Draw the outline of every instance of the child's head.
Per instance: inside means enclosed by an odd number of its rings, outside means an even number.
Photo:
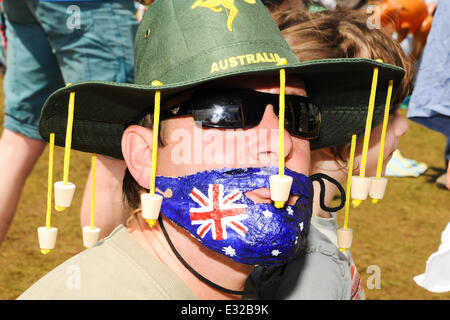
[[[398,92],[392,103],[386,135],[384,166],[397,146],[398,138],[406,133],[408,126],[406,121],[397,110],[399,106],[409,93],[411,88],[411,81],[413,74],[413,64],[405,54],[399,44],[381,29],[369,29],[367,22],[369,17],[362,12],[342,10],[334,11],[324,11],[312,13],[299,9],[292,9],[288,10],[275,10],[272,15],[290,46],[297,55],[301,61],[334,58],[358,58],[381,59],[386,63],[402,67],[405,71],[405,75]],[[350,144],[312,152],[312,172],[321,171],[323,166],[330,157],[339,158],[345,162],[348,158]],[[375,174],[382,127],[380,123],[377,127],[372,128],[366,174],[371,175]],[[358,160],[361,156],[363,140],[359,139],[355,155],[355,170],[358,169]]]

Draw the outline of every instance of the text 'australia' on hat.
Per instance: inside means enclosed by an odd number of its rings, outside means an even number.
[[[337,145],[350,142],[352,134],[360,136],[364,133],[373,69],[379,67],[378,82],[373,119],[373,127],[382,121],[389,79],[394,81],[394,96],[405,72],[401,68],[367,59],[330,59],[301,62],[288,46],[265,6],[258,0],[157,0],[148,9],[141,22],[136,35],[135,46],[135,84],[98,81],[81,82],[59,89],[48,98],[42,111],[39,127],[40,134],[47,142],[51,132],[55,133],[55,145],[64,146],[67,121],[67,108],[70,91],[76,93],[72,137],[72,149],[102,154],[122,159],[121,138],[125,128],[153,111],[153,97],[156,90],[161,90],[163,100],[181,91],[221,78],[240,75],[278,74],[280,68],[284,68],[288,77],[294,73],[306,81],[308,94],[319,105],[322,115],[321,132],[319,138],[311,141],[311,149]],[[277,64],[283,57],[288,61],[287,65]],[[162,86],[151,86],[154,80],[161,82]]]

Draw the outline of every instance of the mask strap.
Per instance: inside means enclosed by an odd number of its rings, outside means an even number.
[[[164,235],[170,247],[175,255],[178,259],[186,268],[192,274],[198,279],[209,286],[215,289],[228,294],[239,295],[243,295],[245,291],[238,291],[225,288],[219,285],[214,283],[201,275],[188,264],[182,257],[173,244],[167,232],[163,223],[161,215],[159,215],[158,220]]]
[[[321,173],[317,173],[310,176],[311,181],[318,181],[321,187],[320,192],[320,206],[323,210],[331,212],[336,212],[343,208],[345,206],[346,198],[346,193],[345,191],[338,181],[337,181],[333,178],[325,174]],[[333,184],[337,187],[340,193],[341,202],[339,206],[333,207],[327,207],[324,200],[325,198],[325,184],[323,180],[327,180]]]

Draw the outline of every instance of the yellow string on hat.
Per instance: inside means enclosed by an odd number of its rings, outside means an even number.
[[[96,165],[97,155],[94,153],[92,157],[92,184],[91,199],[90,226],[91,229],[94,229],[94,222],[95,196],[96,176]]]
[[[70,156],[72,137],[73,120],[74,112],[74,106],[75,92],[71,92],[69,98],[68,117],[65,147],[64,164],[63,181],[65,185],[68,183],[69,169],[70,160]]]
[[[384,115],[382,130],[382,132],[380,142],[380,147],[377,166],[376,178],[380,180],[382,172],[384,157],[384,152],[386,133],[389,116],[390,107],[391,103],[391,99],[393,87],[393,80],[390,80],[389,83],[386,101]],[[377,199],[372,199],[372,203],[376,204],[380,201]]]
[[[375,67],[373,71],[373,75],[370,96],[368,108],[368,112],[366,120],[365,132],[364,136],[362,156],[360,172],[360,177],[365,178],[365,170],[367,159],[368,150],[370,139],[372,121],[375,102],[376,91],[378,79],[378,67]],[[352,199],[352,203],[354,207],[358,207],[363,201],[358,199]],[[382,62],[382,60],[378,58],[377,62]]]
[[[66,134],[65,147],[64,158],[63,181],[64,185],[67,185],[68,181],[69,172],[70,156],[72,137],[73,122],[74,112],[74,108],[75,92],[70,92],[69,98],[68,115]],[[64,211],[66,208],[55,205],[56,211]],[[66,86],[67,87],[71,85],[69,82]]]
[[[51,228],[51,221],[52,199],[52,192],[53,180],[53,166],[55,137],[55,133],[50,133],[49,146],[49,154],[48,177],[48,186],[47,201],[46,224],[46,228]],[[48,254],[50,251],[50,249],[41,249],[42,254]]]
[[[351,147],[350,152],[349,164],[347,182],[346,191],[348,195],[350,194],[351,186],[352,170],[353,172],[354,157],[356,145],[356,139],[357,135],[352,135]],[[346,197],[345,208],[344,229],[347,229],[348,225],[349,213],[349,203],[350,197]]]
[[[150,187],[149,192],[152,197],[155,193],[156,169],[157,161],[158,141],[159,131],[160,109],[161,91],[157,90],[155,93],[154,112],[153,127],[152,150],[152,160],[150,180]],[[156,224],[156,220],[146,220],[150,227],[152,227]],[[163,84],[156,80],[152,82],[152,86],[159,86]]]
[[[352,135],[351,147],[350,151],[349,162],[348,175],[347,180],[346,193],[347,195],[345,203],[345,212],[344,223],[343,227],[346,231],[348,227],[350,201],[351,185],[351,181],[353,169],[354,157],[356,145],[356,141],[357,135]],[[346,249],[344,248],[340,248],[340,251],[345,251]]]
[[[279,175],[284,176],[285,157],[284,153],[284,133],[285,111],[285,81],[286,83],[285,69],[280,69],[280,82],[279,105]],[[280,63],[281,64],[286,64],[287,62],[284,57]]]
[[[47,204],[46,223],[46,227],[49,228],[51,227],[51,219],[52,197],[53,175],[53,165],[54,151],[55,135],[54,133],[50,133],[49,157],[48,174],[48,185]]]
[[[285,129],[284,125],[285,123],[285,85],[286,81],[285,68],[280,69],[280,82],[279,105],[279,116],[278,114],[279,122],[279,176],[282,177],[284,176],[285,166],[284,133]],[[275,208],[281,208],[284,206],[284,202],[280,201],[274,201]],[[276,65],[287,65],[287,60],[283,57]]]

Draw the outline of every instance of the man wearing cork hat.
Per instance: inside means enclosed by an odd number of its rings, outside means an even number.
[[[240,299],[248,276],[255,265],[269,266],[286,263],[304,246],[311,219],[312,183],[309,177],[310,149],[347,143],[353,133],[362,136],[373,67],[379,67],[380,92],[387,92],[386,79],[402,80],[403,69],[365,59],[337,59],[300,62],[289,48],[267,10],[259,0],[214,1],[210,0],[157,0],[152,4],[142,20],[136,37],[135,84],[99,82],[83,82],[58,90],[47,100],[41,116],[40,132],[44,139],[55,133],[56,145],[64,145],[67,120],[67,103],[70,92],[76,95],[71,148],[124,159],[128,166],[123,186],[125,202],[133,212],[126,226],[119,226],[105,239],[57,267],[23,294],[20,299]],[[67,268],[74,265],[79,268],[81,277],[78,290],[67,289]],[[381,123],[384,101],[378,98],[375,102],[374,123]]]

